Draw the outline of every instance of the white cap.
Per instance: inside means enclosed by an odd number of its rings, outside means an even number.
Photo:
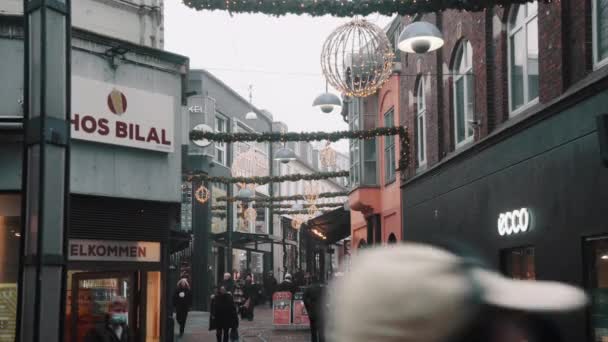
[[[519,280],[507,278],[493,271],[467,264],[464,258],[437,247],[414,243],[405,243],[398,246],[380,247],[362,251],[353,260],[351,270],[332,284],[330,303],[330,325],[336,341],[362,342],[367,341],[389,341],[412,342],[443,341],[468,323],[477,312],[482,303],[517,310],[543,312],[566,311],[581,308],[587,304],[587,296],[583,291],[575,287],[555,282]]]

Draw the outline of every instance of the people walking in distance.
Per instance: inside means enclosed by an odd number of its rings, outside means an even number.
[[[224,286],[219,286],[216,293],[212,298],[211,303],[209,330],[216,330],[216,334],[217,342],[230,342],[230,331],[238,328],[238,316],[236,311],[236,307],[231,294],[227,292]]]
[[[265,296],[269,302],[270,307],[271,309],[273,304],[272,301],[272,297],[277,287],[278,283],[275,277],[274,276],[273,271],[269,271],[266,276],[264,280],[264,292]]]
[[[232,275],[230,273],[226,272],[225,274],[224,272],[224,277],[220,285],[224,287],[228,293],[233,293],[235,285],[235,280],[232,279]]]
[[[294,295],[297,290],[297,287],[293,281],[292,278],[291,274],[287,273],[284,278],[283,282],[280,283],[277,288],[277,292],[290,292]]]
[[[325,304],[325,286],[319,282],[315,282],[306,288],[303,295],[304,304],[307,311],[310,323],[311,342],[324,342],[325,340],[324,328]]]
[[[176,319],[179,325],[179,336],[182,337],[184,333],[187,317],[192,304],[192,298],[190,286],[187,279],[183,278],[178,281],[176,289],[173,296],[173,302],[175,309],[176,315]]]
[[[247,275],[243,289],[244,300],[243,307],[243,313],[242,318],[252,321],[254,317],[254,310],[257,293],[257,287],[253,283],[253,279],[251,275]]]
[[[108,308],[104,322],[90,330],[85,338],[85,342],[131,342],[133,341],[130,335],[128,324],[128,304],[125,298],[121,297],[114,297],[111,301]]]
[[[398,341],[403,342],[522,342],[565,342],[557,325],[550,320],[553,314],[570,312],[584,308],[589,300],[584,291],[576,287],[556,282],[521,280],[507,278],[487,266],[481,258],[475,256],[470,250],[452,246],[440,247],[414,243],[406,243],[389,247],[380,247],[360,252],[353,260],[350,271],[334,281],[329,298],[330,315],[326,332],[332,341],[366,342]]]

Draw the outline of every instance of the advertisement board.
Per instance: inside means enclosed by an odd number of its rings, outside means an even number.
[[[166,152],[173,152],[175,148],[174,129],[175,110],[173,97],[167,95],[95,80],[72,76],[72,110],[71,133],[73,139],[77,139],[136,148]]]
[[[273,296],[273,325],[290,325],[291,323],[292,296],[291,292],[276,292]]]
[[[293,325],[310,325],[309,317],[304,304],[303,297],[303,293],[297,293],[294,295],[293,306]]]

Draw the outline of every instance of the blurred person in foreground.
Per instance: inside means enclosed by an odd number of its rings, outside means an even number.
[[[549,318],[549,314],[562,313],[578,310],[586,306],[588,299],[584,291],[578,288],[557,282],[520,280],[507,278],[488,268],[481,260],[468,253],[451,252],[446,248],[414,243],[407,243],[395,246],[364,250],[353,261],[351,271],[332,282],[329,301],[330,315],[326,331],[331,341],[342,342],[392,341],[407,342],[557,342],[564,341],[557,327]]]
[[[95,327],[89,332],[85,338],[85,342],[131,342],[132,340],[129,335],[129,329],[127,324],[128,316],[128,304],[125,298],[121,297],[114,297],[110,302],[104,323]]]
[[[309,318],[310,324],[311,342],[324,342],[325,340],[324,328],[325,308],[325,285],[315,279],[312,285],[308,286],[303,293],[303,301]]]
[[[231,331],[235,332],[238,327],[239,322],[235,304],[231,294],[226,290],[224,286],[219,286],[211,301],[211,305],[209,326],[209,330],[216,330],[216,334],[217,342],[228,342],[232,339],[230,335]]]

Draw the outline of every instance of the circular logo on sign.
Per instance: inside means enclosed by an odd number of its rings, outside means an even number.
[[[122,115],[126,111],[127,107],[127,100],[124,94],[114,88],[109,94],[107,98],[107,103],[109,108],[111,112],[117,115]]]

